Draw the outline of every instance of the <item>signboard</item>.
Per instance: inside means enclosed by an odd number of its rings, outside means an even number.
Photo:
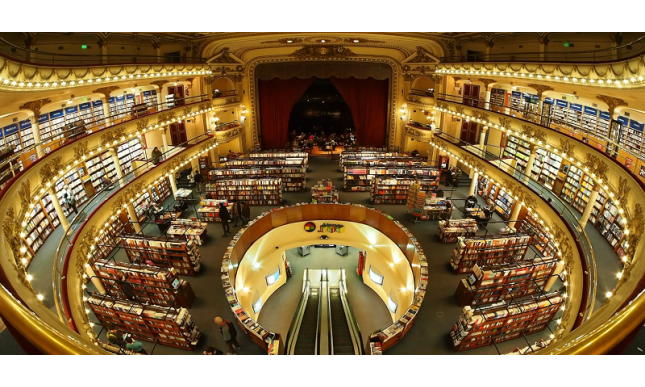
[[[630,158],[626,157],[625,160],[625,166],[630,170],[633,165],[633,160]]]
[[[618,122],[623,125],[628,125],[629,120],[628,118],[623,116],[619,116],[616,120]]]
[[[568,107],[568,102],[563,100],[557,99],[556,101],[556,105],[559,106],[564,107]]]
[[[65,114],[69,114],[74,113],[78,111],[78,106],[72,106],[74,107],[69,107],[65,108]]]
[[[582,111],[582,105],[580,104],[571,103],[570,105],[570,109],[573,110],[578,111]]]
[[[316,226],[314,222],[306,222],[304,226],[304,230],[308,232],[312,232],[316,230]]]
[[[545,98],[545,99],[543,103],[548,104],[552,104],[554,103],[554,99],[549,97]]]
[[[610,114],[608,113],[610,112],[600,111],[600,118],[607,120],[610,120],[611,118]]]
[[[639,122],[634,120],[631,120],[630,124],[630,128],[638,131],[643,132],[644,130],[645,124]]]
[[[17,133],[19,128],[18,129],[18,124],[15,123],[4,127],[4,135],[7,136]]]
[[[102,100],[96,100],[92,102],[92,106],[95,107],[102,106]]]
[[[595,116],[599,115],[598,114],[598,110],[587,106],[584,106],[584,113],[587,114]]]

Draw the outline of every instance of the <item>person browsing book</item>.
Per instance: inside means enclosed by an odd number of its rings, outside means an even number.
[[[220,205],[219,211],[219,215],[224,233],[221,237],[227,237],[230,232],[229,224],[228,224],[230,220],[230,215],[227,208],[226,207],[224,202],[223,201]]]
[[[236,354],[236,350],[241,349],[241,347],[238,343],[236,339],[237,333],[235,327],[233,323],[220,317],[216,317],[214,320],[217,325],[219,326],[219,330],[223,337],[227,346],[228,350],[227,355]]]

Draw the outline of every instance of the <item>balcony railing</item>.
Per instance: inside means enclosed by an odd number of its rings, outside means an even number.
[[[466,54],[451,56],[445,56],[440,58],[442,63],[481,62],[539,62],[562,63],[592,63],[611,62],[617,60],[623,60],[638,56],[645,53],[645,35],[644,35],[628,43],[615,47],[595,50],[579,51],[557,51],[535,52],[526,52],[487,54]]]
[[[54,53],[31,50],[14,44],[0,37],[0,55],[20,63],[39,65],[70,66],[105,65],[143,64],[176,63],[205,64],[206,60],[202,57],[197,58],[181,56],[134,55],[114,54],[103,55],[101,54],[76,54]]]

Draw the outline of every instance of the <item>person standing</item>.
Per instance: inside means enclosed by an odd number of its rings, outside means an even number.
[[[128,300],[134,300],[136,299],[134,289],[131,284],[127,281],[127,275],[122,275],[119,280],[118,282],[119,286],[120,287],[122,292]]]
[[[241,220],[244,225],[246,222],[242,216],[242,206],[241,202],[242,201],[236,200],[233,205],[233,211],[234,227],[237,227],[238,220]]]
[[[151,154],[151,161],[156,165],[160,163],[161,161],[162,154],[158,147],[154,147]]]
[[[236,340],[237,333],[235,328],[232,322],[225,320],[220,317],[216,317],[214,320],[217,325],[219,325],[219,330],[223,337],[227,346],[229,353],[228,351],[227,355],[236,354],[236,350],[242,349]]]
[[[196,170],[194,176],[194,181],[196,185],[198,192],[201,192],[203,178],[199,170]]]
[[[242,204],[242,217],[245,222],[245,226],[250,220],[250,207],[247,203],[243,201],[241,204]]]
[[[77,215],[76,200],[73,195],[68,195],[67,191],[64,195],[64,199],[65,203],[71,211],[72,210]]]
[[[125,339],[126,347],[126,349],[136,352],[140,354],[147,355],[147,352],[143,348],[142,343],[136,340],[135,340],[128,334]]]
[[[116,345],[120,347],[123,343],[123,336],[118,333],[120,332],[116,329],[110,329],[107,334],[108,341],[112,344]]]
[[[230,215],[227,208],[226,207],[224,202],[223,202],[221,203],[220,204],[219,215],[224,233],[225,234],[221,236],[223,237],[227,237],[230,232],[229,226],[230,216]]]

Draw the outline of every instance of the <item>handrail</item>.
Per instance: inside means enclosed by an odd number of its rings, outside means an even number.
[[[115,65],[118,64],[150,64],[167,63],[170,58],[172,63],[185,63],[206,64],[206,59],[201,57],[197,58],[191,57],[171,57],[152,55],[145,55],[109,54],[105,55],[101,54],[78,54],[52,53],[44,51],[37,51],[18,46],[1,37],[0,38],[0,55],[24,64],[49,65],[81,66],[94,64],[98,65],[105,64]],[[26,59],[17,59],[11,49],[22,52]],[[142,63],[138,58],[141,58],[145,60]],[[44,63],[40,61],[48,61],[50,62]],[[9,46],[8,50],[4,45]],[[35,57],[37,61],[33,61]]]
[[[359,326],[356,319],[346,295],[348,291],[346,281],[345,269],[341,269],[341,276],[340,287],[339,291],[341,300],[350,332],[352,338],[352,342],[354,347],[354,353],[357,355],[363,355],[363,344],[362,337]]]
[[[301,299],[295,312],[286,337],[286,349],[285,354],[289,355],[293,355],[294,353],[300,328],[310,293],[309,269],[306,268],[304,272],[303,286]]]
[[[550,190],[534,181],[530,177],[516,169],[513,165],[506,163],[503,158],[497,158],[487,159],[478,148],[474,149],[473,145],[456,138],[446,132],[438,131],[438,137],[443,138],[454,145],[472,154],[485,159],[485,161],[494,166],[493,162],[504,165],[513,172],[505,171],[500,165],[496,165],[497,168],[524,185],[544,200],[559,216],[568,227],[575,240],[584,259],[581,263],[583,267],[583,272],[588,273],[583,278],[583,287],[587,292],[583,294],[583,302],[581,305],[581,311],[577,312],[576,326],[580,325],[592,314],[595,303],[597,284],[597,269],[595,255],[592,247],[585,230],[580,228],[578,222],[579,218],[565,205],[559,197],[553,194]],[[555,206],[559,204],[560,209]]]
[[[526,52],[487,54],[462,55],[444,56],[440,58],[441,62],[448,63],[471,62],[491,62],[495,61],[516,62],[525,62],[529,61],[542,62],[562,62],[564,63],[589,61],[595,63],[612,62],[618,60],[628,60],[638,56],[645,52],[645,34],[632,41],[618,46],[595,50],[577,51],[557,51],[535,52]],[[615,59],[613,57],[618,50],[627,49],[632,50],[635,44],[639,44],[639,49],[637,53],[625,58]]]
[[[333,330],[332,318],[331,303],[331,292],[329,284],[328,269],[322,269],[325,274],[325,278],[324,282],[326,285],[326,295],[327,315],[327,319],[326,323],[327,327],[327,354],[334,355]]]

